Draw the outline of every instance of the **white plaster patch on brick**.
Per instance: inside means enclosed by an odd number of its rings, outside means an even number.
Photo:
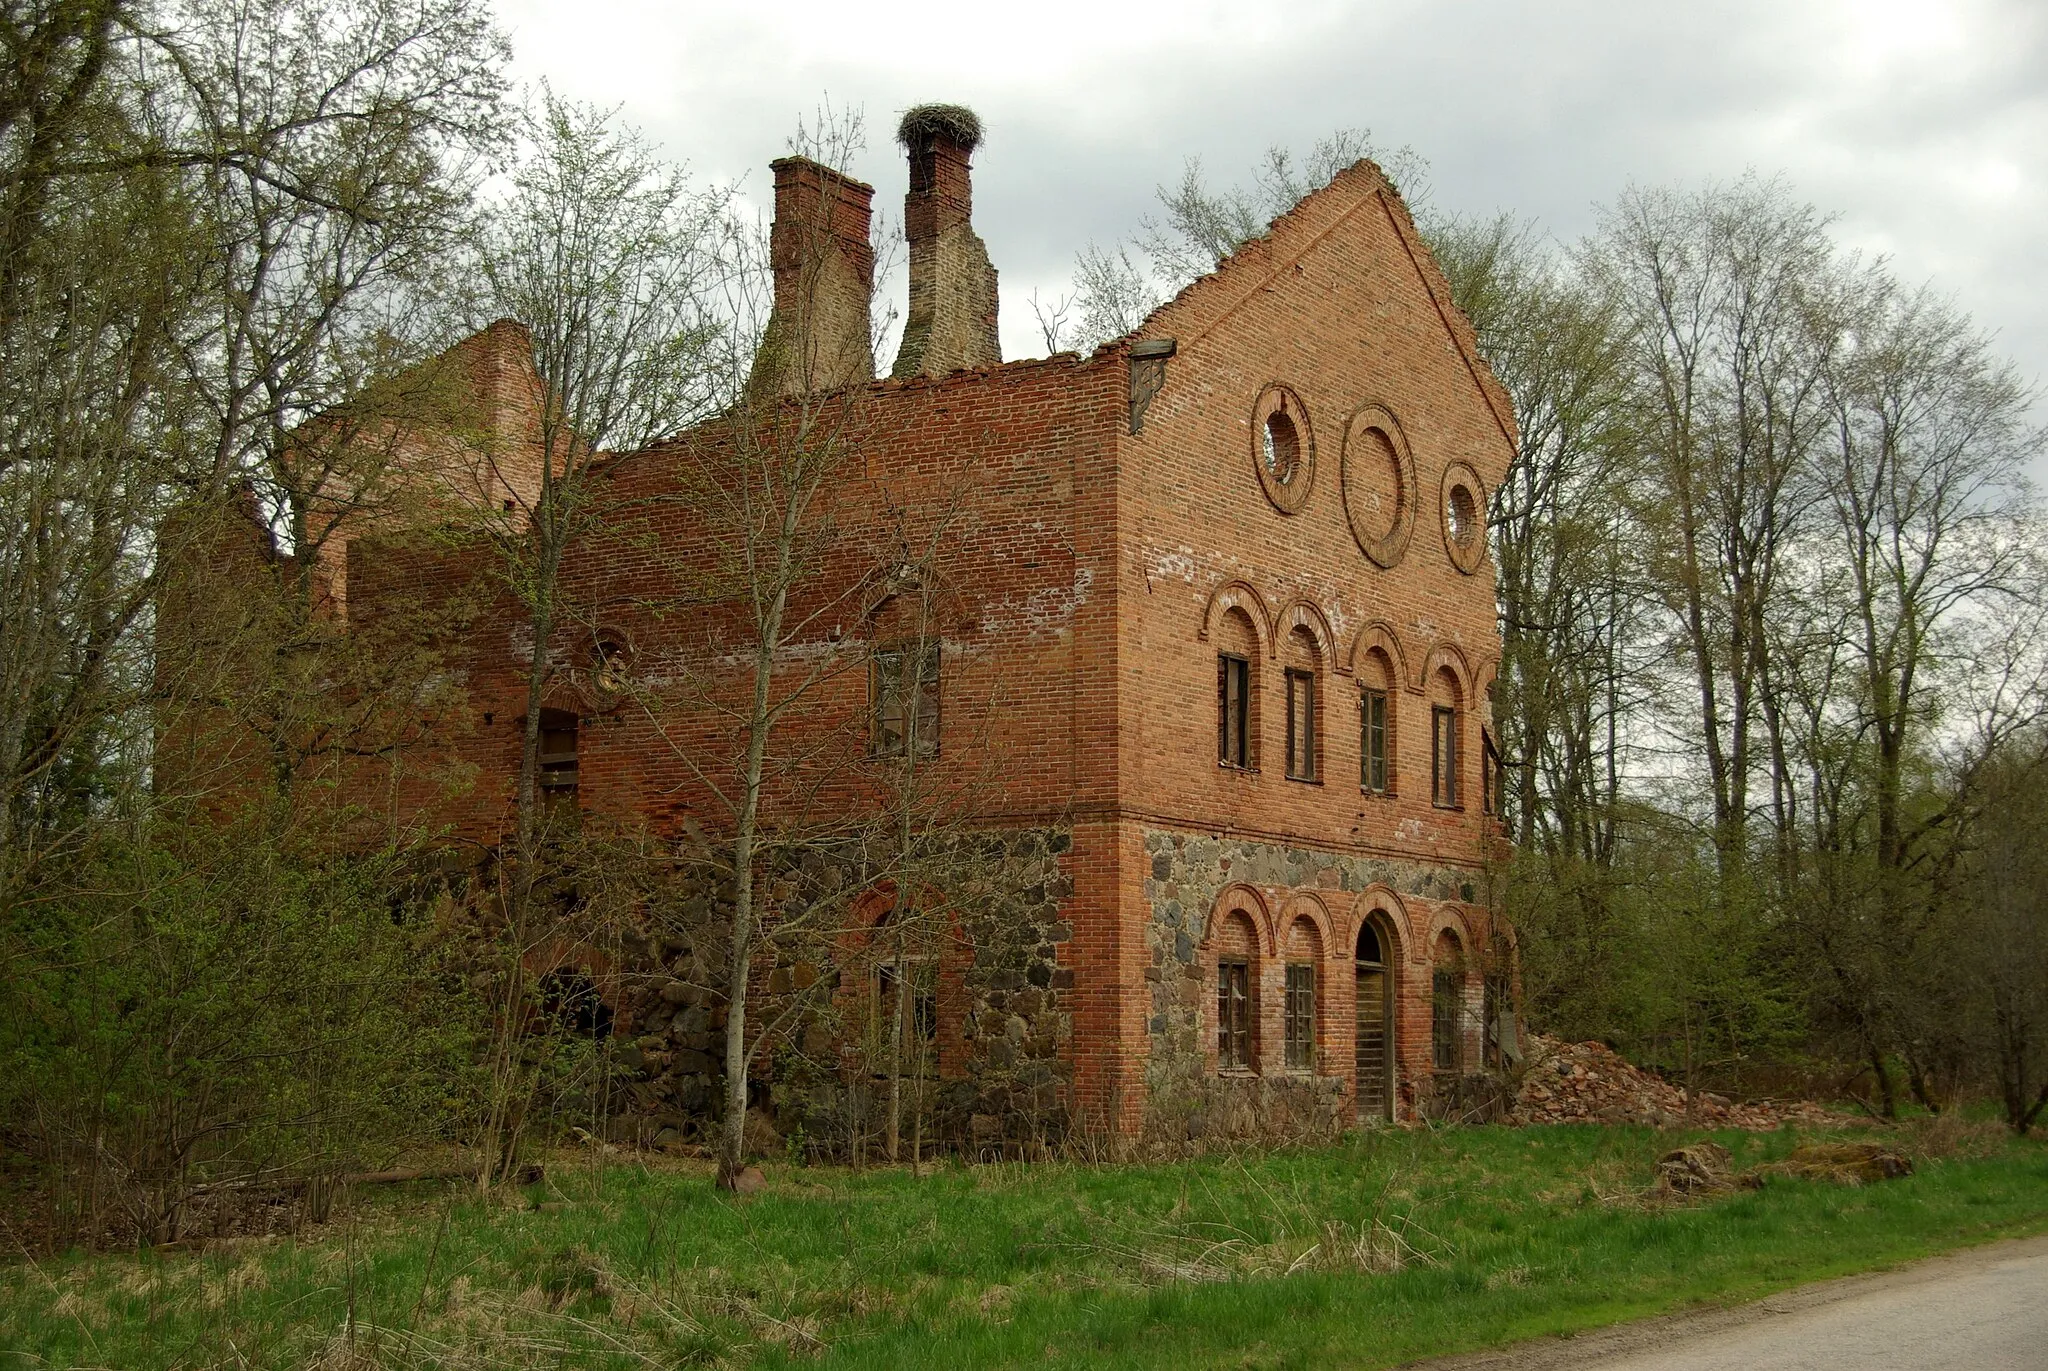
[[[1031,635],[1064,635],[1078,607],[1086,602],[1094,577],[1093,568],[1077,566],[1072,586],[1046,586],[1033,591],[1019,601],[1006,598],[993,606],[986,619],[985,628],[996,633],[1020,629]]]
[[[1191,586],[1196,582],[1199,560],[1191,547],[1183,545],[1172,549],[1151,548],[1147,550],[1147,579],[1160,580],[1179,580]]]

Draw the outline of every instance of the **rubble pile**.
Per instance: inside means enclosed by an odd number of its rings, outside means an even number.
[[[1528,1035],[1526,1064],[1509,1122],[1520,1124],[1559,1123],[1631,1123],[1663,1128],[1685,1126],[1738,1128],[1753,1131],[1774,1131],[1788,1121],[1815,1124],[1841,1123],[1842,1119],[1813,1103],[1738,1103],[1715,1093],[1702,1092],[1694,1099],[1690,1117],[1684,1090],[1655,1075],[1640,1070],[1599,1042],[1567,1043],[1534,1034]]]

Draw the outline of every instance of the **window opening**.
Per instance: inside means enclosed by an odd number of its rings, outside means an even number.
[[[1454,969],[1438,966],[1433,974],[1432,1017],[1433,1066],[1437,1071],[1454,1073],[1461,1070],[1461,1047],[1459,1039],[1459,1000],[1460,994],[1459,977]]]
[[[1478,518],[1476,502],[1471,491],[1461,483],[1450,488],[1447,502],[1446,523],[1452,542],[1462,549],[1469,547],[1476,535]]]
[[[560,811],[572,814],[576,811],[580,778],[579,767],[579,719],[573,712],[557,709],[543,709],[541,713],[537,781],[543,807],[550,814]]]
[[[1436,706],[1433,710],[1432,799],[1436,807],[1457,808],[1459,803],[1458,766],[1458,712],[1454,707]]]
[[[542,976],[537,987],[542,1011],[561,1031],[571,1036],[598,1039],[610,1037],[613,1029],[613,1015],[588,973],[581,968],[556,968]]]
[[[1284,1031],[1286,1065],[1291,1069],[1312,1070],[1315,1064],[1315,967],[1308,963],[1290,963],[1285,970]]]
[[[1249,963],[1242,959],[1223,959],[1218,963],[1217,997],[1218,1046],[1219,1066],[1228,1069],[1249,1069],[1251,1062],[1251,1031]]]
[[[1287,774],[1291,779],[1312,781],[1317,779],[1315,688],[1314,672],[1290,668],[1286,673],[1288,731],[1287,744]]]
[[[940,646],[933,640],[909,646],[876,650],[872,659],[871,695],[874,705],[874,755],[889,757],[931,757],[937,755],[940,732]]]
[[[1218,759],[1220,765],[1249,770],[1251,763],[1249,741],[1251,717],[1250,712],[1250,662],[1245,658],[1229,654],[1220,654],[1218,660]]]
[[[1297,428],[1284,411],[1276,410],[1265,419],[1262,441],[1262,457],[1268,474],[1277,486],[1287,486],[1294,480],[1300,469],[1301,445]]]
[[[1360,929],[1357,947],[1356,982],[1356,1102],[1360,1119],[1387,1118],[1390,1098],[1389,994],[1391,985],[1378,932],[1370,923]]]
[[[937,1040],[937,968],[934,959],[906,957],[877,966],[874,979],[874,1034],[877,1043],[886,1044],[897,1013],[896,999],[900,991],[904,996],[901,1045],[905,1053],[914,1057],[923,1048],[927,1048]]]
[[[1482,812],[1492,816],[1499,816],[1504,810],[1505,775],[1501,757],[1490,732],[1482,729]]]
[[[608,695],[623,693],[627,683],[625,650],[619,643],[604,639],[596,645],[594,652],[594,679],[598,690]]]
[[[1384,690],[1366,689],[1361,694],[1361,788],[1368,792],[1385,795],[1389,789],[1389,752],[1388,695]]]

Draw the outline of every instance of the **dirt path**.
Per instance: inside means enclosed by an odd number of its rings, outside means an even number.
[[[1890,1371],[2039,1371],[2048,1368],[2048,1236],[2007,1241],[1939,1257],[1897,1271],[1817,1283],[1733,1309],[1638,1322],[1566,1339],[1548,1339],[1494,1352],[1414,1364],[1416,1371],[1539,1371],[1568,1367],[1580,1371]]]

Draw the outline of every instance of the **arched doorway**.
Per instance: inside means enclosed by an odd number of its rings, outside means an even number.
[[[1391,973],[1388,957],[1388,941],[1375,923],[1369,920],[1360,927],[1356,950],[1356,1111],[1360,1121],[1390,1119],[1393,1096],[1392,1073],[1394,1058]]]

